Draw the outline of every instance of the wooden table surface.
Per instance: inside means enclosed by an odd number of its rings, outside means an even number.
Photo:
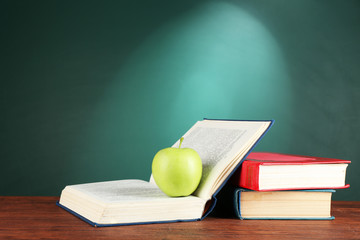
[[[332,213],[336,220],[317,221],[301,220],[242,220],[210,216],[201,221],[160,224],[153,224],[97,228],[93,227],[55,205],[59,197],[10,197],[0,197],[0,239],[248,239],[360,239],[360,202],[337,201],[332,203]]]

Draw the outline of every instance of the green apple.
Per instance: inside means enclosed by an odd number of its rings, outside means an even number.
[[[194,149],[188,148],[181,148],[183,137],[180,140],[179,148],[165,148],[156,153],[152,163],[152,171],[153,177],[157,185],[163,192],[169,196],[174,197],[187,196],[193,193],[199,185],[202,175],[202,162],[200,157]]]

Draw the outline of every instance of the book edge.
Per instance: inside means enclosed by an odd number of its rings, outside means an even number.
[[[334,216],[326,217],[313,218],[307,217],[308,218],[302,217],[265,217],[249,218],[245,218],[241,216],[241,205],[240,207],[241,201],[241,192],[246,191],[252,191],[254,190],[250,190],[241,188],[236,188],[235,191],[235,196],[234,201],[235,201],[234,205],[236,210],[236,214],[240,220],[334,220],[335,218]],[[333,193],[337,191],[333,189],[315,189],[313,190],[289,190],[292,191],[300,191],[327,192],[331,192]]]
[[[345,189],[350,187],[350,184],[345,184],[347,185],[336,187],[320,187],[322,188],[317,187],[311,188],[312,187],[302,188],[284,188],[266,189],[251,189],[249,190],[253,190],[261,192],[278,191],[283,191],[300,190],[315,190],[322,189],[326,190],[337,189]]]
[[[122,223],[106,224],[102,224],[94,222],[77,213],[63,205],[58,202],[60,201],[57,201],[56,204],[58,206],[87,223],[94,227],[102,227],[121,226],[138,225],[151,224],[164,223],[183,222],[187,222],[200,221],[201,219],[202,218],[188,219],[180,219],[161,221],[154,221],[142,222],[126,223]]]
[[[249,157],[246,161],[254,162],[258,162],[262,165],[287,165],[318,164],[339,164],[337,163],[349,164],[352,162],[349,160],[334,158],[329,158],[314,156],[310,156],[294,154],[281,153],[273,152],[269,152],[263,151],[265,152],[258,152],[256,153],[269,154],[273,154],[292,157],[301,157],[305,159],[312,159],[310,160],[300,160],[288,161],[282,160],[284,161],[279,161],[275,159],[269,160],[257,159]]]
[[[336,218],[333,216],[329,217],[321,218],[241,218],[241,220],[333,220]]]

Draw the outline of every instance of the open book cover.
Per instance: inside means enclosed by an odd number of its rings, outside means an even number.
[[[297,155],[265,152],[251,152],[248,156],[237,173],[234,174],[232,181],[235,185],[244,188],[260,191],[288,190],[299,189],[333,189],[348,188],[350,184],[345,184],[346,170],[351,161],[339,159]]]
[[[151,177],[149,182],[141,180],[122,180],[71,185],[64,187],[57,205],[75,215],[94,226],[109,226],[124,225],[201,220],[207,216],[213,209],[216,203],[216,195],[254,147],[270,128],[273,124],[274,120],[261,121],[229,120],[221,120],[205,119],[196,123],[183,135],[184,139],[181,147],[192,148],[200,155],[203,165],[203,174],[198,188],[192,195],[185,197],[168,197],[158,188]],[[178,147],[178,141],[171,147]]]

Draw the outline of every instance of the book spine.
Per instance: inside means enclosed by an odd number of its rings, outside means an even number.
[[[239,185],[240,187],[254,190],[259,190],[259,163],[250,161],[244,161],[241,170],[240,177],[240,181]]]
[[[240,201],[242,189],[240,188],[236,188],[234,187],[231,192],[231,194],[233,201],[233,209],[236,217],[242,220],[243,218],[241,214],[241,199]]]

